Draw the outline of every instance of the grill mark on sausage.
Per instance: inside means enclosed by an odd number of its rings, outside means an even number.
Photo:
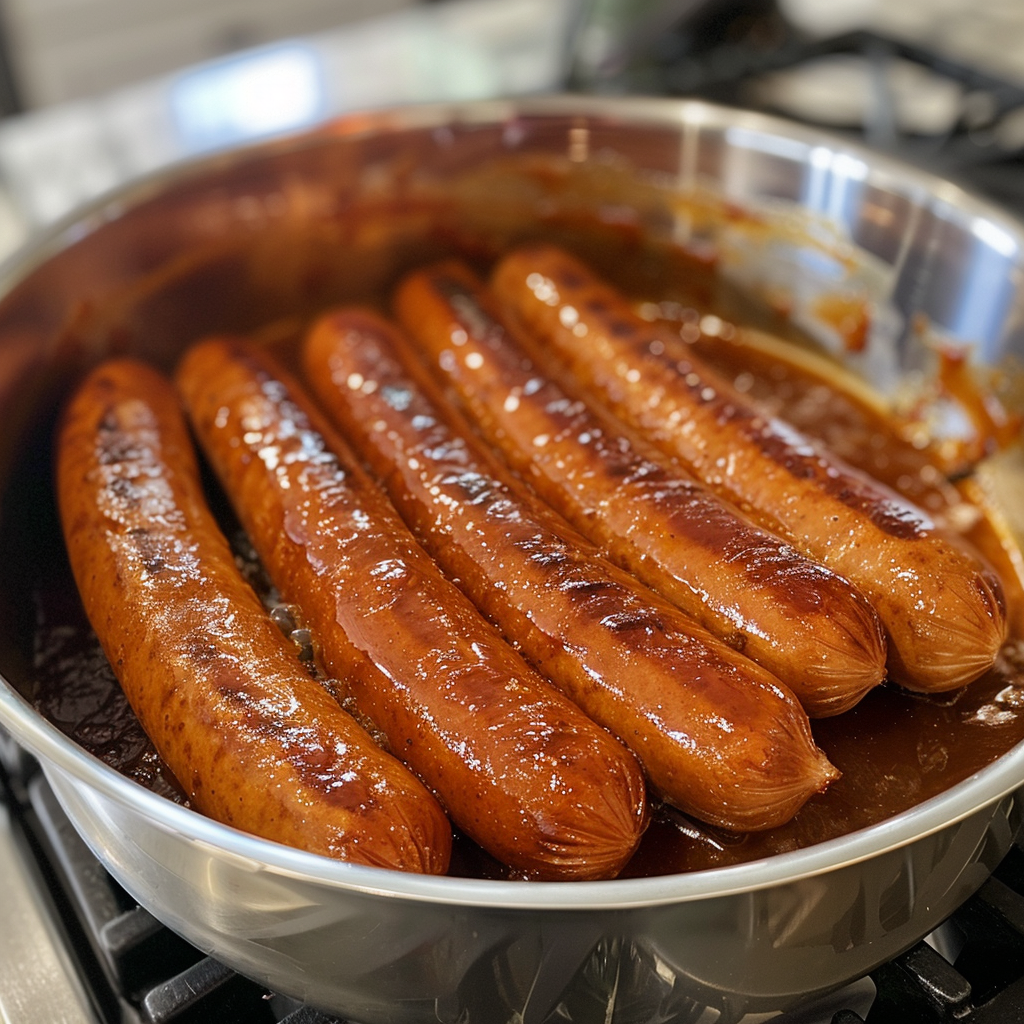
[[[611,304],[602,298],[589,297],[595,287],[587,284],[576,272],[561,272],[555,275],[558,284],[570,293],[561,297],[567,304],[584,306],[599,322],[599,328],[613,337],[626,341],[638,359],[654,362],[675,387],[683,386],[696,407],[703,410],[719,425],[730,425],[784,472],[798,480],[811,480],[839,502],[870,519],[879,529],[899,539],[914,539],[933,525],[915,510],[886,494],[865,479],[835,467],[835,463],[801,437],[795,445],[793,431],[777,420],[768,419],[746,403],[736,401],[730,385],[703,367],[697,369],[691,361],[681,365],[674,354],[675,346],[662,344],[661,330],[643,323],[629,323],[612,311]]]
[[[754,665],[741,661],[677,612],[605,561],[594,547],[515,481],[490,450],[474,442],[473,433],[415,361],[396,328],[363,310],[340,310],[316,324],[305,349],[305,368],[323,403],[388,488],[393,501],[448,572],[526,654],[560,681],[566,692],[640,755],[674,800],[723,821],[763,827],[771,816],[790,813],[814,784],[809,777],[787,792],[788,810],[768,805],[802,770],[814,775],[812,764],[787,749],[810,738],[797,724],[804,719],[794,703]],[[718,730],[735,734],[733,719],[765,745],[751,758],[751,745],[727,735],[728,753],[717,746]],[[750,807],[744,793],[750,780],[756,794]],[[389,398],[401,394],[400,410]]]
[[[508,371],[505,379],[523,381],[515,390],[515,399],[520,407],[532,407],[554,421],[549,446],[554,448],[562,438],[580,444],[584,452],[570,463],[567,455],[565,472],[582,478],[604,476],[614,482],[614,488],[626,487],[658,508],[659,514],[668,517],[674,536],[741,565],[753,585],[786,600],[804,613],[821,608],[820,585],[826,571],[809,560],[798,559],[789,545],[774,548],[777,539],[766,537],[760,545],[753,545],[754,558],[742,559],[736,550],[752,544],[753,531],[737,531],[737,518],[702,486],[646,456],[622,434],[610,433],[585,404],[567,395],[553,380],[545,379],[530,361],[509,354],[504,326],[487,310],[466,282],[441,269],[424,273],[424,278],[437,293],[450,302],[460,325],[472,338],[487,344]],[[782,578],[777,570],[789,561],[789,569]]]

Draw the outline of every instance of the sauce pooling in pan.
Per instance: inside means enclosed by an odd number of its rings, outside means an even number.
[[[624,876],[656,875],[736,863],[802,847],[870,825],[937,794],[991,762],[1024,737],[1024,650],[1012,634],[993,668],[969,687],[936,696],[917,696],[887,685],[870,692],[851,712],[812,723],[816,742],[843,775],[825,794],[811,798],[791,822],[759,834],[736,835],[699,824],[676,811],[659,808]],[[78,607],[54,516],[37,514],[49,501],[49,483],[36,452],[23,460],[13,487],[37,492],[38,500],[19,501],[2,532],[19,536],[34,600],[34,700],[38,708],[87,749],[148,787],[181,800],[180,789],[160,764],[125,701]],[[742,341],[725,347],[705,336],[698,341],[709,350],[703,355],[738,384],[773,402],[777,409],[799,406],[801,429],[813,433],[817,406],[821,433],[835,437],[836,426],[828,413],[846,394],[829,401],[828,383],[796,366],[747,357]],[[858,414],[846,413],[848,436],[870,430],[874,453],[890,445],[899,453],[900,477],[913,480],[913,488],[902,487],[900,478],[886,481],[920,502],[923,488],[934,514],[936,502],[957,500],[925,452],[901,442],[896,426]],[[458,839],[451,873],[501,878],[506,871],[466,839]],[[263,578],[243,538],[236,546],[237,557],[256,582]],[[226,525],[230,515],[212,483],[208,490]],[[300,646],[308,641],[300,628],[294,636]],[[273,605],[275,594],[264,586],[265,599]],[[287,608],[278,617],[288,622]]]

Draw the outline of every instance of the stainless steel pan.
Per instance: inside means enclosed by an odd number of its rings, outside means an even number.
[[[0,306],[0,396],[5,513],[28,498],[10,484],[10,469],[45,433],[61,391],[79,366],[109,351],[138,351],[166,366],[190,339],[210,331],[251,329],[383,288],[405,264],[445,250],[457,234],[485,246],[585,222],[608,234],[646,234],[717,254],[723,273],[756,292],[785,293],[797,320],[814,330],[814,299],[822,290],[853,287],[870,295],[877,329],[859,367],[885,389],[900,386],[923,364],[915,315],[926,315],[935,334],[973,346],[978,360],[994,365],[1022,349],[1021,226],[951,185],[784,123],[694,102],[557,98],[402,110],[343,120],[312,136],[231,153],[162,174],[94,205],[39,239],[4,268]],[[855,978],[921,939],[979,886],[1009,847],[1021,819],[1024,749],[1019,747],[951,790],[877,826],[802,850],[715,871],[595,883],[517,883],[404,875],[328,861],[232,831],[140,787],[76,746],[32,708],[33,672],[24,582],[0,567],[0,601],[10,609],[0,649],[0,723],[37,757],[74,824],[119,882],[155,915],[204,950],[272,988],[366,1023],[693,1019],[707,1005],[732,1015],[787,1007]],[[553,215],[543,167],[583,182]],[[755,210],[767,233],[723,214],[734,206]]]

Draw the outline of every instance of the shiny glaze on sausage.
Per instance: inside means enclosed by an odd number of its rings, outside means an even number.
[[[212,339],[190,349],[176,376],[198,437],[269,573],[285,599],[298,605],[318,639],[322,660],[359,714],[386,737],[392,751],[415,770],[438,796],[455,823],[489,853],[523,876],[554,879],[615,876],[635,849],[645,823],[645,783],[634,756],[529,668],[417,544],[381,491],[297,385],[267,354],[238,340]]]
[[[231,551],[206,505],[190,439],[171,382],[143,363],[123,359],[101,365],[84,380],[64,412],[57,449],[58,497],[66,544],[85,610],[134,711],[194,807],[213,818],[262,837],[346,861],[418,872],[444,873],[451,850],[451,827],[437,801],[400,762],[381,750],[319,683],[307,674],[296,653],[237,570]]]
[[[701,819],[738,832],[769,828],[787,821],[811,795],[822,790],[837,774],[812,741],[808,719],[793,695],[768,673],[730,649],[610,563],[547,506],[512,479],[471,434],[422,371],[396,327],[366,310],[340,310],[319,320],[303,347],[306,375],[325,409],[383,483],[399,511],[444,570],[550,680],[637,754],[650,781],[663,799]]]
[[[834,715],[850,708],[884,677],[885,649],[880,627],[867,602],[842,577],[797,553],[788,543],[757,527],[658,454],[631,438],[616,422],[567,390],[529,357],[496,316],[480,283],[462,264],[446,263],[410,274],[397,291],[396,308],[403,323],[425,351],[485,436],[545,499],[610,556],[734,648],[765,667],[794,691],[812,717]]]
[[[1005,606],[1001,585],[994,573],[911,503],[843,462],[780,420],[762,413],[682,347],[678,338],[636,316],[626,299],[574,257],[550,245],[531,245],[510,253],[497,266],[491,283],[509,315],[547,349],[555,351],[581,385],[599,396],[618,417],[689,469],[708,486],[765,526],[851,580],[872,603],[888,634],[889,676],[907,688],[925,691],[947,691],[969,683],[992,666],[1006,633]]]

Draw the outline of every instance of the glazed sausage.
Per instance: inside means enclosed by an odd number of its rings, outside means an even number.
[[[811,716],[834,715],[852,706],[884,677],[885,650],[880,627],[868,603],[842,578],[751,523],[659,455],[631,439],[617,424],[568,392],[554,379],[544,375],[493,315],[479,281],[461,264],[448,263],[412,273],[397,290],[396,308],[404,324],[446,377],[485,436],[545,499],[619,563],[732,646],[765,667],[795,692]]]
[[[718,641],[610,563],[547,506],[515,483],[470,433],[415,363],[397,328],[368,311],[342,310],[324,317],[313,328],[303,349],[306,374],[326,410],[385,486],[397,508],[444,570],[520,649],[582,709],[636,752],[659,796],[696,817],[738,832],[768,828],[787,821],[810,796],[838,775],[814,744],[807,719],[795,698],[775,678]]]
[[[850,579],[873,604],[888,634],[890,676],[907,688],[925,691],[951,690],[971,682],[992,665],[1005,636],[1005,604],[999,579],[986,566],[933,524],[925,513],[879,483],[848,466],[780,420],[763,415],[728,384],[682,349],[681,341],[637,316],[623,297],[573,257],[552,246],[537,245],[510,253],[496,268],[492,283],[507,311],[543,345],[556,351],[583,386],[600,395],[614,413],[690,470],[708,486],[797,547]]]
[[[636,847],[645,822],[645,785],[634,756],[529,668],[419,546],[383,494],[289,376],[262,352],[238,341],[212,339],[188,351],[176,375],[197,434],[266,567],[285,599],[299,605],[319,640],[325,667],[340,681],[357,711],[386,737],[393,751],[435,791],[454,822],[488,852],[523,875],[540,878],[595,878],[616,875]]]
[[[69,557],[86,611],[128,699],[158,751],[185,790],[191,805],[212,818],[266,838],[348,861],[419,872],[444,873],[451,849],[451,827],[437,801],[399,761],[382,751],[307,671],[236,568],[231,550],[205,504],[196,461],[172,385],[156,371],[131,359],[102,364],[86,378],[64,411],[57,448],[58,500]]]

